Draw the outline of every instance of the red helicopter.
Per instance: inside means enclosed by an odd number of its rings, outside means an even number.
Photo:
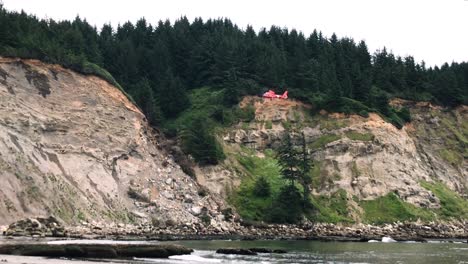
[[[286,91],[281,95],[277,94],[272,90],[268,90],[267,92],[263,93],[262,97],[265,98],[269,98],[271,99],[275,98],[282,99],[287,99],[288,97],[288,91]]]

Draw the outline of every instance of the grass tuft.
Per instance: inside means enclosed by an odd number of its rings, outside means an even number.
[[[373,141],[375,137],[372,133],[361,133],[353,131],[350,131],[345,133],[346,137],[347,137],[352,140],[361,141]]]
[[[320,137],[310,144],[311,149],[318,149],[322,148],[329,143],[339,140],[341,137],[340,135],[332,134],[327,134]]]

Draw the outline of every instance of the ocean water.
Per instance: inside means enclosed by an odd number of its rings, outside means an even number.
[[[161,243],[176,243],[193,248],[195,252],[190,255],[173,256],[168,259],[153,259],[139,258],[123,260],[104,260],[88,259],[84,260],[66,259],[50,259],[38,257],[25,257],[0,255],[0,263],[31,263],[42,264],[71,263],[77,264],[114,263],[139,263],[143,264],[160,263],[176,264],[201,263],[230,263],[234,264],[253,263],[354,263],[384,263],[443,264],[447,263],[468,264],[468,244],[459,242],[450,243],[441,241],[431,241],[427,243],[406,242],[388,243],[377,242],[373,243],[359,242],[332,242],[310,241],[177,241]],[[275,249],[283,249],[289,252],[285,254],[259,254],[255,256],[226,255],[215,253],[216,249],[225,247],[240,248],[265,247]]]

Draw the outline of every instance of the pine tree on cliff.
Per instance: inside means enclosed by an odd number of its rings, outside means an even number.
[[[301,161],[300,174],[299,183],[302,185],[303,189],[303,206],[306,207],[309,205],[309,201],[310,185],[312,184],[312,180],[310,172],[312,167],[311,157],[310,157],[306,142],[304,133],[302,133],[301,138],[301,144],[302,146],[300,154]]]
[[[186,89],[179,77],[175,77],[170,69],[168,69],[163,80],[160,85],[160,93],[159,98],[161,106],[161,110],[163,111],[165,117],[172,118],[176,117],[177,115],[188,107],[190,103],[187,93]]]
[[[281,147],[278,150],[277,158],[281,168],[281,173],[284,179],[290,182],[281,188],[279,194],[273,203],[269,215],[269,221],[279,223],[297,223],[303,215],[303,198],[295,183],[297,182],[301,183],[301,170],[302,162],[300,153],[294,146],[291,139],[291,131],[286,131]]]
[[[312,165],[304,134],[301,135],[301,148],[295,148],[291,140],[290,132],[286,132],[284,137],[282,146],[279,148],[277,157],[280,165],[283,178],[290,181],[290,188],[296,188],[295,183],[296,181],[303,187],[302,204],[304,208],[309,206],[309,199],[310,187],[312,180],[310,173]]]
[[[290,182],[290,185],[294,185],[296,181],[300,179],[301,174],[300,170],[301,164],[301,160],[299,154],[293,145],[290,133],[289,131],[286,131],[283,140],[282,144],[278,150],[277,158],[279,163],[281,167],[281,174],[284,178]]]

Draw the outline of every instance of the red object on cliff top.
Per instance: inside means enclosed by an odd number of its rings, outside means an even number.
[[[273,90],[270,90],[266,92],[261,96],[264,98],[270,98],[270,99],[274,98],[283,99],[287,99],[288,97],[288,91],[285,91],[283,94],[283,95],[276,94]]]

